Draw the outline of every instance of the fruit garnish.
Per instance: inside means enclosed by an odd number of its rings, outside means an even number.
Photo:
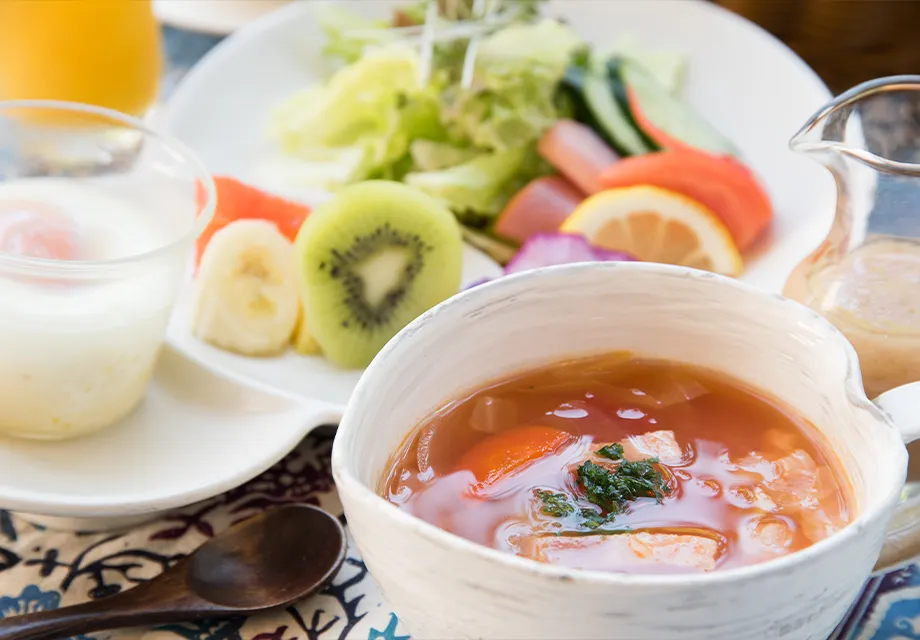
[[[61,260],[79,260],[79,234],[77,226],[71,217],[57,207],[47,203],[25,200],[0,201],[0,252],[26,257]]]
[[[214,233],[203,254],[198,273],[193,284],[194,298],[192,314],[192,332],[197,338],[224,349],[246,355],[259,356],[276,354],[287,348],[299,317],[299,298],[294,247],[274,223],[264,220],[244,220],[232,221]]]
[[[495,234],[522,244],[533,234],[558,231],[559,226],[577,207],[586,197],[577,188],[560,176],[546,176],[530,182],[514,196],[499,216],[494,226]]]
[[[742,259],[726,227],[715,214],[700,203],[678,193],[651,186],[637,186],[604,191],[586,200],[561,226],[560,231],[583,235],[590,243],[610,250],[626,252],[643,261],[658,262],[697,268],[733,276],[740,274],[743,266]]]
[[[297,237],[296,244],[305,322],[324,353],[333,363],[346,368],[365,368],[388,340],[422,313],[457,292],[460,284],[463,246],[459,224],[451,212],[436,200],[403,184],[385,181],[369,181],[345,187],[310,214]]]
[[[322,354],[322,348],[310,331],[304,317],[302,308],[299,317],[292,341],[295,351],[303,355],[310,355],[314,356]]]
[[[634,261],[636,258],[629,254],[621,251],[613,251],[592,245],[581,235],[557,232],[540,234],[531,237],[508,264],[505,269],[506,274],[542,267],[581,262],[627,261]]]
[[[643,185],[653,186],[677,192],[695,200],[714,213],[727,228],[739,250],[747,250],[767,227],[773,216],[772,206],[765,191],[751,171],[731,156],[717,156],[701,151],[686,149],[676,149],[622,159],[609,167],[599,180],[606,189]]]
[[[557,450],[574,439],[571,434],[555,428],[537,425],[515,426],[485,439],[464,454],[458,464],[457,469],[471,471],[479,484],[474,485],[474,492],[526,467],[540,458]]]
[[[265,220],[274,224],[283,236],[293,242],[299,230],[310,211],[309,207],[265,192],[230,177],[220,176],[214,178],[217,196],[216,208],[212,220],[197,239],[197,254],[199,263],[205,250],[214,234],[232,222],[243,219]]]

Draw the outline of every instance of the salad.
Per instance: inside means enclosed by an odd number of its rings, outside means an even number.
[[[645,50],[635,41],[621,40],[605,51],[591,47],[563,23],[540,15],[538,0],[482,2],[433,0],[407,4],[386,21],[370,21],[339,5],[328,5],[318,15],[328,39],[324,51],[336,69],[324,83],[308,87],[280,104],[270,120],[269,135],[288,160],[285,179],[295,184],[335,191],[345,185],[369,179],[399,180],[442,201],[462,223],[465,239],[505,264],[530,234],[551,231],[587,197],[605,189],[644,184],[667,189],[699,201],[728,229],[736,252],[746,250],[768,225],[773,213],[764,190],[742,164],[735,145],[678,98],[687,61],[678,53]],[[667,251],[654,255],[640,247],[608,246],[613,249],[644,253],[640,259],[676,261]],[[618,160],[639,156],[653,156],[613,171]],[[691,186],[716,179],[717,183],[706,195]],[[718,236],[722,230],[704,221],[697,225]],[[681,182],[672,175],[675,163],[680,166]],[[657,157],[662,151],[677,152],[676,157]]]
[[[319,187],[333,196],[314,211],[224,176],[217,179],[219,209],[199,243],[192,330],[197,337],[220,348],[251,356],[275,355],[291,347],[305,355],[322,356],[343,367],[365,367],[385,343],[411,320],[459,290],[464,240],[491,255],[508,273],[566,262],[640,260],[682,265],[735,276],[743,270],[743,255],[763,234],[774,216],[769,198],[733,143],[679,99],[687,60],[673,52],[645,50],[635,42],[621,41],[606,51],[591,47],[563,23],[540,15],[538,0],[427,0],[404,5],[385,21],[370,21],[337,5],[327,5],[320,17],[327,36],[324,53],[334,67],[328,78],[289,97],[272,114],[268,133],[286,160],[273,168],[273,182],[290,187]]]

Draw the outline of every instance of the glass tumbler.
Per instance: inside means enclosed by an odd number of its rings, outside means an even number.
[[[194,241],[212,217],[216,199],[213,181],[201,162],[179,142],[153,130],[139,120],[105,108],[54,101],[0,101],[0,381],[0,434],[39,439],[63,439],[82,435],[117,423],[142,401],[158,357],[178,291],[187,274]]]
[[[0,0],[0,99],[52,99],[86,103],[114,109],[142,117],[155,101],[162,72],[163,58],[159,26],[155,18],[151,0]]]

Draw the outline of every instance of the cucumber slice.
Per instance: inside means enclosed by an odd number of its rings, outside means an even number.
[[[615,150],[622,155],[639,155],[654,150],[653,146],[649,145],[631,121],[627,114],[615,98],[611,87],[609,75],[605,61],[594,58],[590,63],[583,80],[583,94],[587,105],[598,126],[603,129]]]
[[[647,134],[643,129],[640,122],[636,118],[634,112],[631,110],[625,83],[622,76],[621,69],[623,58],[612,58],[607,62],[606,69],[611,93],[627,119],[649,149],[655,151],[661,150],[662,146]]]
[[[686,58],[673,52],[657,51],[636,51],[623,55],[628,59],[634,61],[644,69],[672,95],[678,95],[682,87],[686,64]]]
[[[601,50],[605,59],[622,58],[636,62],[673,95],[678,95],[681,89],[687,63],[687,56],[676,51],[647,49],[640,40],[632,36],[620,38],[613,46]]]
[[[608,144],[614,147],[613,143],[605,129],[601,127],[591,112],[584,95],[584,85],[587,72],[584,67],[573,64],[568,68],[559,85],[559,90],[568,102],[575,120],[591,128]]]
[[[662,147],[669,147],[669,141],[675,140],[692,147],[718,154],[740,155],[733,143],[655,80],[648,72],[635,62],[627,59],[618,59],[608,66],[615,79],[614,85],[618,104],[627,110],[634,125],[647,137]]]

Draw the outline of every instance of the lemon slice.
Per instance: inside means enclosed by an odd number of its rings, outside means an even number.
[[[685,266],[733,276],[740,274],[743,267],[742,258],[726,227],[714,213],[696,201],[674,192],[653,186],[633,186],[603,191],[585,200],[561,225],[560,231],[581,234],[591,243],[602,248],[630,253],[640,260]]]

